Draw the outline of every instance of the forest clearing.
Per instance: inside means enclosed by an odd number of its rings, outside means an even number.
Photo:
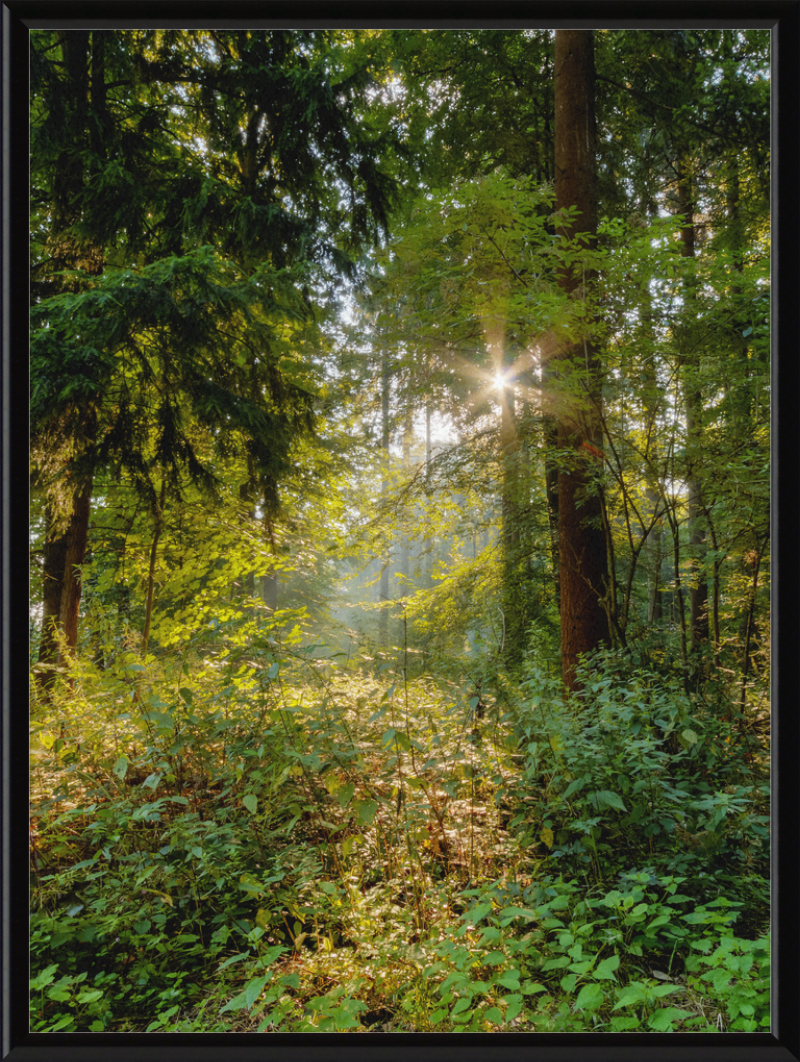
[[[770,34],[768,30],[68,30],[31,32],[31,173],[30,1028],[32,1032],[764,1032],[770,1029]]]

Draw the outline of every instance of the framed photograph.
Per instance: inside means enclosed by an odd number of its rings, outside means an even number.
[[[797,476],[800,0],[664,2],[212,3],[6,0],[2,5],[2,1060],[386,1059],[800,1061],[799,781]]]

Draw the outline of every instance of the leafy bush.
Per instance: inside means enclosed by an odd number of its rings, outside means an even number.
[[[700,701],[691,699],[680,684],[644,667],[632,668],[626,655],[607,651],[581,667],[582,693],[564,705],[556,680],[530,666],[519,703],[506,716],[522,749],[522,773],[507,795],[518,807],[512,825],[525,832],[526,843],[543,848],[569,872],[580,873],[589,882],[599,882],[637,865],[670,868],[693,879],[690,888],[701,898],[723,883],[730,895],[753,887],[761,904],[768,899],[762,882],[768,857],[768,784],[749,764],[729,722]]]
[[[320,666],[309,654],[265,640],[248,644],[218,631],[213,654],[149,660],[146,673],[124,652],[108,669],[74,671],[75,684],[34,720],[35,907],[31,920],[31,1018],[34,1031],[171,1030],[347,1031],[376,1026],[436,1031],[764,1028],[770,1017],[764,905],[756,887],[766,824],[758,803],[764,795],[715,720],[661,678],[640,670],[615,683],[615,657],[599,661],[577,703],[564,704],[558,689],[532,670],[520,696],[506,678],[482,707],[473,684]]]

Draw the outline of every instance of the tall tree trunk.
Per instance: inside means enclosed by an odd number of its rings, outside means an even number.
[[[273,570],[270,574],[263,576],[261,586],[262,597],[269,610],[274,614],[277,609],[279,588],[279,574],[277,570]],[[264,523],[265,535],[269,540],[273,556],[277,555],[277,546],[274,531],[274,526],[270,513],[268,496],[264,496]]]
[[[153,538],[151,544],[148,573],[148,582],[145,611],[145,619],[142,638],[142,658],[146,658],[150,635],[154,600],[155,572],[158,546],[163,529],[164,519],[164,510],[166,495],[166,472],[164,472],[155,514]]]
[[[648,589],[647,622],[657,624],[661,622],[663,614],[662,603],[661,569],[664,553],[662,520],[655,518],[661,507],[661,501],[659,496],[652,488],[648,487],[647,492],[647,499],[654,516],[654,523],[647,534],[647,567]]]
[[[45,525],[47,529],[44,545],[42,627],[38,658],[39,664],[46,666],[39,674],[39,685],[44,690],[51,689],[56,677],[56,669],[59,664],[59,634],[62,594],[66,561],[68,536],[66,531],[57,531],[52,505],[48,503],[45,512]]]
[[[40,680],[40,687],[45,690],[51,688],[58,668],[66,664],[65,655],[73,656],[77,647],[81,593],[81,569],[86,556],[94,474],[90,471],[84,475],[82,483],[74,490],[66,527],[63,529],[63,517],[59,518],[52,502],[46,506],[46,533],[44,551],[43,616],[38,658],[39,663],[48,665]],[[96,430],[95,416],[89,416],[90,430]]]
[[[399,563],[400,584],[399,595],[401,599],[407,597],[410,574],[410,551],[408,539],[403,535],[400,542]],[[413,433],[412,424],[412,412],[409,406],[404,423],[402,445],[402,460],[404,472],[409,471],[411,464],[411,446]],[[406,637],[405,606],[401,604],[398,619],[398,632],[397,645],[403,645]]]
[[[664,547],[663,506],[659,485],[657,438],[657,420],[660,402],[660,397],[653,358],[649,357],[644,366],[644,404],[646,419],[646,492],[648,508],[652,513],[653,524],[647,532],[646,549],[646,567],[648,583],[647,623],[660,624],[663,614],[661,570],[665,552]],[[642,315],[642,323],[650,345],[655,349],[652,306],[647,295]]]
[[[51,666],[42,678],[42,686],[49,689],[55,676],[54,668],[64,664],[61,643],[67,654],[74,654],[77,645],[81,591],[80,569],[86,557],[94,470],[84,456],[94,446],[97,436],[97,411],[90,404],[84,409],[82,437],[75,440],[75,451],[78,461],[72,460],[69,472],[75,483],[68,512],[59,511],[52,497],[46,506],[43,607],[43,622],[38,661]],[[63,269],[82,269],[94,276],[103,272],[103,249],[76,236],[73,227],[78,218],[76,205],[84,186],[84,162],[80,153],[71,149],[61,156],[55,175],[53,191],[53,218],[50,247],[55,265]],[[65,77],[64,88],[65,110],[77,138],[98,147],[94,133],[96,122],[89,121],[90,30],[59,31]],[[92,104],[99,108],[97,122],[105,115],[104,42],[96,31],[92,38]],[[68,281],[74,292],[79,290],[80,281]]]
[[[388,472],[389,448],[389,396],[390,384],[388,356],[384,352],[381,362],[381,390],[382,430],[381,444],[385,466]],[[384,559],[379,582],[378,601],[381,606],[379,613],[379,643],[384,648],[388,646],[389,614],[387,603],[389,599],[389,567],[391,555]],[[384,478],[382,485],[382,494],[385,498],[388,491],[388,479]]]
[[[520,561],[520,522],[519,501],[520,479],[520,442],[515,421],[514,392],[510,381],[499,393],[501,420],[499,440],[502,466],[501,519],[502,564],[503,658],[508,666],[517,665],[521,662],[525,647],[525,616],[524,587],[521,582]],[[490,347],[497,375],[503,371],[504,360],[502,328],[498,328],[490,340]]]
[[[248,479],[239,486],[239,499],[247,508],[247,519],[252,524],[256,519],[256,509],[254,504],[255,490],[255,472],[252,457],[248,454]],[[254,571],[250,571],[243,577],[242,590],[246,598],[252,601],[256,593],[256,579]],[[251,604],[245,607],[246,614],[252,619],[256,618],[255,607]]]
[[[426,394],[425,407],[425,423],[426,427],[425,446],[425,473],[426,497],[430,498],[430,487],[432,476],[432,447],[431,424],[432,408],[430,395]],[[426,534],[423,546],[422,583],[425,588],[431,588],[434,582],[433,577],[433,544],[431,538]]]
[[[85,560],[87,545],[93,482],[91,476],[74,495],[73,508],[67,534],[65,561],[59,620],[59,625],[63,631],[67,653],[74,654],[77,645],[81,591],[81,568]]]
[[[561,616],[562,672],[566,689],[576,688],[575,669],[580,655],[609,643],[609,620],[601,602],[607,590],[608,566],[600,496],[590,463],[602,437],[597,408],[600,400],[599,361],[591,343],[585,341],[557,351],[558,369],[567,372],[569,360],[579,361],[588,373],[586,401],[565,394],[557,400],[558,449],[569,452],[569,458],[561,460],[558,477],[558,522]],[[576,206],[580,212],[575,223],[560,230],[566,238],[573,238],[576,232],[595,234],[597,224],[596,149],[593,32],[578,30],[557,30],[555,34],[555,166],[556,210]],[[574,298],[584,298],[588,279],[577,268],[564,268],[558,281],[563,290]]]
[[[684,352],[681,358],[686,414],[687,451],[689,455],[687,474],[687,501],[691,573],[690,582],[690,620],[691,646],[694,651],[709,640],[708,609],[708,579],[702,570],[705,564],[706,538],[703,522],[702,488],[699,471],[699,457],[702,445],[702,395],[696,380],[695,368],[688,354]],[[681,252],[683,257],[693,259],[695,254],[694,209],[690,163],[684,155],[678,161],[678,185],[679,211],[685,219],[681,229]],[[689,277],[684,287],[687,315],[686,332],[693,326],[693,306],[695,299],[694,279]]]
[[[545,487],[547,503],[551,558],[556,605],[560,612],[560,581],[558,528],[559,524],[558,503],[558,462],[553,456],[558,446],[558,421],[545,412],[543,425],[545,453]],[[544,393],[549,393],[553,384],[552,362],[548,361],[543,364],[542,377],[542,385]]]

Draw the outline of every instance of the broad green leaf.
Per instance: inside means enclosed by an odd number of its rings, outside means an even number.
[[[596,1010],[601,1006],[604,1000],[604,993],[602,988],[599,984],[593,983],[582,986],[574,1005],[577,1010]]]
[[[492,951],[483,958],[483,965],[494,966],[501,965],[506,961],[506,957],[501,951]]]
[[[523,1003],[521,999],[511,999],[511,997],[504,997],[504,1001],[508,999],[508,1003],[505,1018],[508,1023],[518,1016],[522,1009]]]
[[[272,974],[268,974],[262,977],[251,980],[242,992],[220,1009],[220,1013],[224,1013],[236,1010],[250,1009],[269,979]]]
[[[577,778],[572,781],[564,792],[563,796],[566,800],[576,792],[583,788],[586,783],[586,778]]]
[[[692,1012],[672,1007],[667,1007],[656,1011],[650,1018],[647,1026],[655,1031],[663,1032],[670,1031],[674,1023],[692,1016]]]
[[[643,985],[639,983],[632,983],[621,990],[616,1003],[613,1009],[617,1010],[623,1007],[632,1006],[639,1004],[647,997],[647,993]]]
[[[371,825],[374,819],[378,809],[378,804],[374,801],[368,799],[356,802],[356,810],[358,818],[366,825]]]
[[[476,925],[491,913],[492,909],[492,903],[479,904],[467,911],[460,917],[464,920],[471,924]]]
[[[603,980],[614,979],[614,972],[619,968],[620,962],[620,956],[616,954],[607,958],[599,963],[593,975],[596,979]]]
[[[51,964],[38,974],[35,978],[30,980],[30,987],[31,991],[39,991],[53,982],[58,966],[57,964]]]
[[[542,969],[544,971],[555,969],[562,969],[566,967],[570,964],[570,958],[567,956],[562,956],[548,960],[543,964]]]
[[[252,814],[256,813],[258,804],[258,800],[255,794],[249,793],[243,797],[243,804],[248,811]]]
[[[594,800],[599,808],[609,807],[625,812],[627,808],[619,795],[611,791],[603,790],[591,794]]]
[[[250,958],[250,952],[245,952],[230,957],[220,964],[219,969],[220,970],[224,969],[229,966],[244,960]]]
[[[546,987],[540,983],[529,981],[525,981],[520,988],[522,992],[527,995],[532,995],[548,991]]]
[[[511,906],[498,911],[498,916],[501,926],[508,926],[515,918],[520,918],[527,922],[536,921],[536,916],[533,910]]]
[[[646,930],[649,933],[653,929],[661,925],[667,924],[671,921],[671,916],[667,914],[662,914],[647,925]]]
[[[77,1002],[80,1004],[87,1004],[96,1001],[102,997],[104,993],[101,989],[88,989],[78,993]]]
[[[47,1031],[54,1032],[58,1031],[73,1023],[73,1015],[67,1015],[62,1017]]]
[[[639,1017],[634,1017],[612,1016],[610,1020],[611,1029],[615,1031],[628,1031],[639,1028],[641,1023]]]

